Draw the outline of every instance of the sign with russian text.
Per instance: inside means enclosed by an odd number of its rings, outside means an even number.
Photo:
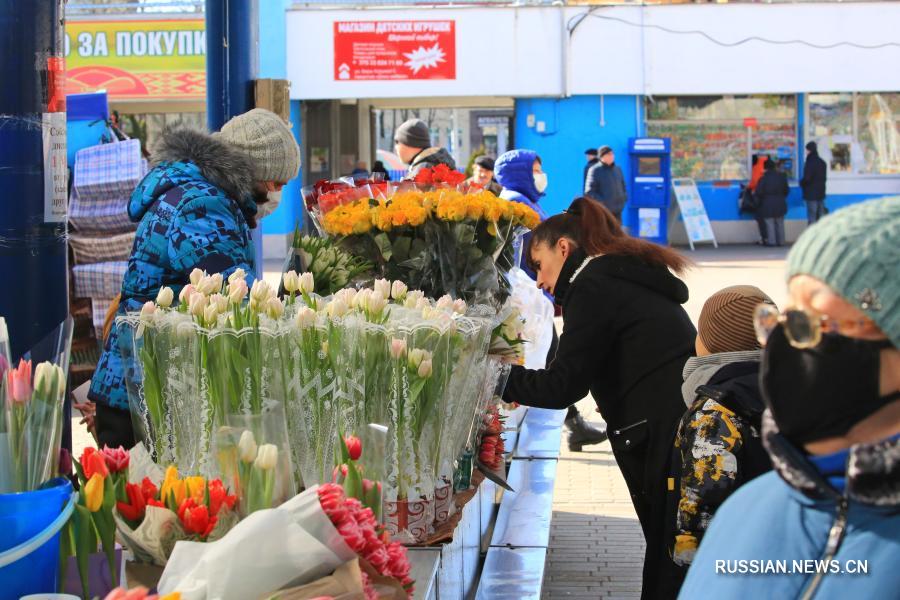
[[[83,93],[105,90],[112,100],[183,100],[191,101],[204,100],[206,96],[206,42],[205,23],[203,19],[165,19],[159,20],[116,20],[90,21],[70,20],[66,22],[65,45],[67,72],[66,93]]]
[[[390,21],[334,21],[334,77],[336,81],[452,80],[456,79],[456,55],[455,20],[394,20]]]

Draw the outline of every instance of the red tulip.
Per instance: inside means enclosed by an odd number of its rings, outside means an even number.
[[[360,440],[355,436],[347,436],[344,440],[351,460],[355,461],[359,459],[362,453],[362,445]]]
[[[94,474],[98,474],[102,477],[108,477],[109,471],[104,456],[94,448],[88,447],[83,452],[80,462],[86,479],[90,479]]]
[[[178,516],[186,532],[190,534],[198,534],[201,539],[205,539],[212,531],[215,527],[218,518],[210,515],[207,506],[197,506],[193,498],[187,498],[182,503],[178,511]]]
[[[226,490],[221,480],[216,479],[208,482],[209,500],[209,508],[210,512],[213,516],[217,516],[223,506],[232,509],[237,499],[237,495],[228,495]]]
[[[108,447],[104,447],[101,452],[105,460],[105,462],[110,472],[115,473],[121,472],[128,468],[130,457],[128,452],[121,446],[114,449]]]
[[[126,483],[125,489],[129,502],[117,502],[116,506],[120,514],[126,519],[139,524],[144,519],[146,508],[146,502],[140,485],[130,483]]]
[[[155,484],[146,476],[141,483],[141,488],[142,494],[146,503],[150,505],[151,500],[155,500],[159,492],[159,491]]]

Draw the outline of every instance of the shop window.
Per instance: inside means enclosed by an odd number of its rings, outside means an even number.
[[[656,137],[668,137],[672,139],[672,170],[675,177],[691,177],[697,180],[749,180],[750,147],[750,154],[762,153],[784,162],[794,175],[793,160],[796,154],[796,97],[791,95],[753,95],[749,96],[700,96],[655,98],[647,107],[647,134]],[[743,121],[748,118],[756,119],[756,125],[748,130]]]
[[[832,93],[828,94],[810,94],[808,98],[808,138],[817,141],[820,153],[833,174],[886,174],[891,175],[900,173],[900,93]]]

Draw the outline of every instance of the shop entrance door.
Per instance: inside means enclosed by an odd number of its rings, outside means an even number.
[[[303,114],[302,118],[304,146],[303,150],[304,160],[303,176],[305,185],[310,185],[321,179],[334,179],[351,174],[361,157],[358,135],[358,109],[356,104],[333,100],[303,102]]]

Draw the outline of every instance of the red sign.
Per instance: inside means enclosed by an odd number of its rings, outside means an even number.
[[[65,58],[52,56],[48,58],[47,74],[48,96],[48,107],[47,112],[53,113],[66,111],[66,104],[65,87],[66,77]]]
[[[334,78],[338,81],[385,80],[451,80],[456,78],[455,21],[451,20],[411,21],[339,21],[334,23]]]
[[[744,118],[743,123],[744,127],[749,128],[757,127],[758,125],[758,120],[754,117],[746,117],[748,118]]]

